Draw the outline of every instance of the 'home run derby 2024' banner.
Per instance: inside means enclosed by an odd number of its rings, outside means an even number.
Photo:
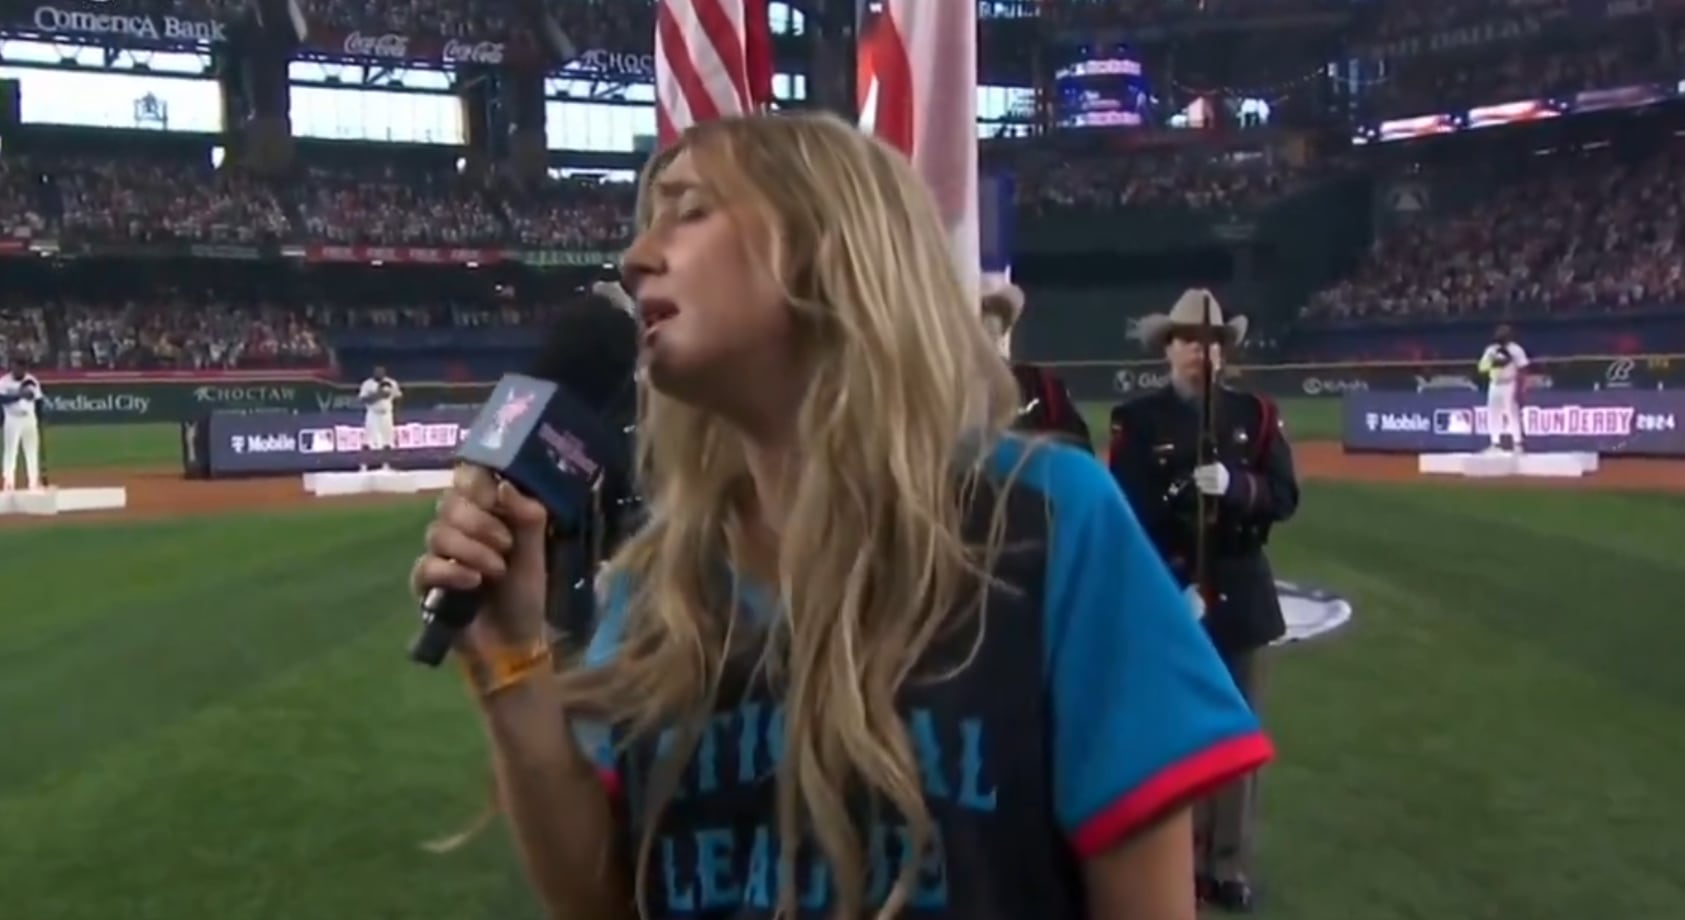
[[[184,427],[201,424],[209,426],[203,437],[197,439],[205,452],[201,462],[209,477],[281,474],[357,469],[362,464],[385,463],[404,468],[442,468],[450,465],[478,411],[468,407],[399,412],[395,429],[397,449],[376,454],[365,449],[362,413],[258,414],[215,412],[204,422],[187,423]],[[184,441],[195,439],[192,432],[184,431]]]
[[[1524,395],[1521,416],[1527,448],[1532,451],[1562,451],[1635,456],[1685,456],[1685,390],[1617,390],[1583,391],[1544,390]],[[1477,451],[1489,445],[1488,415],[1483,393],[1461,389],[1414,392],[1352,392],[1344,396],[1343,417],[1344,446],[1348,451],[1419,453]]]

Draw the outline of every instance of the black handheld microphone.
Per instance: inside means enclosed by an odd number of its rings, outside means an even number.
[[[630,477],[631,463],[624,434],[609,418],[631,397],[637,352],[637,327],[634,318],[599,295],[566,308],[551,331],[548,343],[528,374],[506,374],[480,411],[457,455],[456,482],[470,484],[473,477],[490,476],[506,480],[545,506],[553,522],[563,529],[577,529],[591,511],[593,494],[600,489],[619,489]],[[412,661],[436,667],[445,658],[459,633],[472,621],[483,601],[482,591],[461,592],[435,588],[427,593],[420,606],[422,628],[409,648]]]

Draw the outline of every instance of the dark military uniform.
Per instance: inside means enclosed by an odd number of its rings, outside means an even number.
[[[1021,396],[1021,412],[1015,427],[1020,431],[1047,434],[1069,442],[1091,453],[1093,449],[1090,431],[1084,419],[1072,400],[1063,381],[1046,369],[1037,365],[1019,362],[1012,365],[1012,372],[1018,384]]]
[[[1300,497],[1290,450],[1275,404],[1264,397],[1222,388],[1213,397],[1215,457],[1231,474],[1225,495],[1206,498],[1210,600],[1203,625],[1249,703],[1256,709],[1263,678],[1259,651],[1284,634],[1285,626],[1271,568],[1263,552],[1273,526],[1294,514]],[[1156,547],[1184,588],[1193,582],[1199,521],[1193,471],[1199,462],[1200,404],[1167,386],[1113,408],[1109,467]],[[1199,815],[1199,871],[1208,896],[1221,903],[1248,906],[1255,788],[1251,777],[1216,794]]]

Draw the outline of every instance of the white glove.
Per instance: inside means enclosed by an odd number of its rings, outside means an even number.
[[[1212,463],[1195,468],[1193,475],[1193,481],[1200,492],[1212,496],[1221,496],[1226,494],[1231,480],[1231,474],[1222,463]]]
[[[1203,619],[1207,612],[1205,602],[1201,592],[1197,586],[1189,586],[1183,593],[1183,597],[1196,621]]]

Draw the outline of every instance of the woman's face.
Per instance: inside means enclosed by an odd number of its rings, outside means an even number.
[[[755,387],[754,370],[776,366],[788,358],[792,316],[771,269],[770,237],[744,209],[730,207],[699,175],[688,150],[680,152],[652,183],[653,219],[625,254],[622,268],[627,287],[639,305],[644,356],[651,384],[669,395],[689,401],[718,399],[721,387]]]

